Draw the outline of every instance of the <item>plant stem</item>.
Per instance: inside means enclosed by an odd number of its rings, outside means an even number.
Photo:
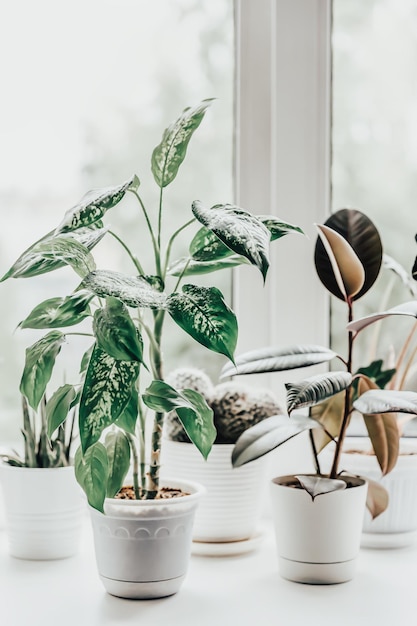
[[[145,219],[151,238],[154,251],[155,260],[156,266],[156,271],[157,275],[161,277],[160,249],[160,224],[159,224],[158,229],[158,240],[156,240],[150,220],[147,212],[143,202],[137,191],[131,190],[137,199],[142,209]],[[159,211],[159,223],[161,222],[161,217],[162,187],[161,190],[160,202]]]
[[[170,257],[172,246],[176,238],[183,230],[196,221],[194,217],[182,226],[176,231],[173,234],[169,240],[167,247],[166,257],[165,260],[163,274],[163,279],[165,280],[166,275],[170,259]]]
[[[108,231],[110,235],[114,237],[121,245],[127,253],[135,266],[136,269],[141,276],[145,275],[145,273],[138,259],[133,254],[128,247],[118,235],[112,231]]]
[[[141,495],[138,480],[138,475],[139,461],[135,443],[134,439],[130,433],[126,433],[129,442],[132,455],[133,459],[133,478],[135,498],[140,500]]]

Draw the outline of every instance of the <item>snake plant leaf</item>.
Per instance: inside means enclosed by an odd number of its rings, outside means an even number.
[[[389,495],[387,491],[379,482],[372,480],[367,477],[366,479],[368,487],[367,493],[366,506],[370,513],[373,520],[377,517],[387,509],[389,502]]]
[[[231,268],[245,264],[249,264],[249,262],[246,258],[239,255],[232,254],[229,256],[218,260],[206,261],[198,261],[188,257],[183,257],[172,264],[168,270],[168,274],[175,276],[186,276],[201,275],[219,271],[219,270]]]
[[[94,295],[85,291],[65,297],[58,297],[45,300],[35,307],[31,312],[18,326],[24,328],[41,329],[66,327],[78,324],[87,317],[91,315],[89,304]]]
[[[104,444],[106,450],[108,461],[108,472],[106,496],[112,498],[119,492],[123,485],[124,480],[128,472],[130,464],[130,446],[129,441],[125,433],[120,430],[115,430],[107,433]]]
[[[123,361],[114,359],[97,345],[95,345],[88,365],[81,397],[79,411],[79,428],[82,450],[84,452],[99,439],[104,429],[115,422],[120,416],[131,398],[132,388],[137,378],[139,371],[139,364],[135,361]]]
[[[400,436],[396,417],[395,413],[390,412],[379,414],[369,414],[363,413],[363,417],[372,445],[375,454],[383,475],[388,474],[394,467],[397,461],[399,453],[399,446]],[[363,394],[372,389],[380,389],[372,380],[365,376],[361,376],[358,383],[358,389],[359,397]]]
[[[372,221],[363,213],[355,209],[342,209],[332,214],[326,221],[325,225],[340,234],[352,248],[364,268],[365,278],[363,286],[352,299],[356,300],[363,296],[373,285],[380,271],[382,259],[382,244],[378,231]],[[321,281],[330,292],[337,297],[344,300],[344,295],[337,283],[330,260],[320,237],[318,237],[315,248],[315,264],[318,275]]]
[[[310,407],[310,417],[320,423],[324,427],[321,429],[316,429],[313,433],[313,437],[314,443],[317,453],[324,449],[328,443],[332,441],[331,436],[334,439],[339,435],[343,419],[345,396],[344,391],[318,404]]]
[[[139,276],[128,276],[118,272],[107,270],[96,270],[86,276],[78,288],[78,289],[88,289],[100,297],[112,296],[120,300],[130,307],[142,307],[154,309],[160,309],[165,308],[166,300],[165,294],[161,293],[150,285],[147,280]]]
[[[319,374],[306,379],[298,383],[289,383],[285,384],[287,391],[287,410],[289,415],[295,409],[314,405],[348,388],[352,381],[352,374],[342,371],[337,371],[324,374]]]
[[[349,301],[362,289],[365,278],[365,272],[362,264],[351,246],[340,234],[324,225],[317,225],[319,236],[323,244],[329,259],[337,285],[343,296],[343,300]]]
[[[286,415],[274,415],[265,419],[243,432],[238,439],[233,449],[232,456],[232,463],[234,467],[239,467],[265,455],[292,438],[305,431],[320,428],[320,424],[314,420],[302,415],[294,415],[291,419]]]
[[[106,496],[108,473],[108,458],[106,449],[102,443],[98,442],[89,448],[83,456],[80,446],[77,450],[75,456],[75,476],[78,482],[86,494],[89,505],[104,514],[104,501]]]
[[[313,475],[296,475],[295,477],[303,488],[311,497],[313,502],[317,496],[329,493],[346,489],[347,485],[345,481],[340,479],[330,479],[330,478]]]
[[[236,316],[226,303],[221,292],[215,287],[204,287],[188,284],[182,286],[182,293],[176,292],[169,295],[167,299],[167,310],[175,322],[187,333],[197,341],[212,351],[223,354],[233,361],[237,340],[237,334],[238,330]]]
[[[197,220],[212,231],[227,247],[237,254],[245,257],[260,270],[265,280],[269,265],[269,245],[271,236],[269,231],[259,218],[233,205],[226,204],[205,208],[200,201],[193,201],[192,206],[192,211]]]
[[[235,361],[235,365],[228,363],[222,369],[220,377],[223,378],[229,376],[248,374],[253,374],[278,371],[283,371],[310,366],[323,363],[331,360],[338,355],[333,351],[319,345],[296,345],[285,348],[273,347],[268,347],[244,353],[236,357]]]
[[[121,414],[115,422],[115,425],[122,429],[127,433],[135,435],[136,431],[136,426],[139,413],[139,403],[138,392],[134,385],[131,391],[131,396],[125,408]]]
[[[404,286],[410,293],[413,298],[417,298],[417,286],[413,280],[413,276],[397,261],[388,254],[384,253],[382,260],[382,264],[383,268],[392,271],[401,281]]]
[[[9,278],[28,278],[50,272],[65,266],[68,263],[51,255],[46,248],[46,255],[43,247],[55,238],[53,232],[50,232],[41,239],[31,246],[20,256],[9,270],[0,280],[1,282]],[[101,240],[107,232],[107,228],[82,228],[75,232],[59,236],[59,240],[64,238],[74,240],[89,250],[93,249]]]
[[[48,383],[51,377],[56,358],[60,351],[62,344],[65,340],[65,336],[61,331],[53,330],[32,345],[26,349],[25,364],[20,384],[20,391],[26,397],[29,404],[36,411],[40,401],[44,394]]]
[[[77,393],[73,385],[65,384],[57,389],[47,402],[46,407],[47,434],[50,439],[57,428],[64,423],[77,397]]]
[[[402,413],[417,415],[417,393],[410,391],[386,390],[377,390],[371,389],[360,396],[353,404],[354,408],[363,414]]]
[[[193,108],[189,107],[185,109],[179,118],[164,131],[160,144],[153,150],[151,162],[151,167],[154,178],[158,186],[162,188],[170,184],[175,178],[181,165],[185,158],[189,142],[193,134],[200,124],[204,117],[206,111],[213,101],[213,99],[206,99]]]
[[[123,198],[128,190],[135,190],[138,186],[138,180],[136,176],[132,176],[130,179],[117,186],[95,189],[88,191],[76,205],[67,211],[62,221],[56,229],[56,234],[74,231],[80,228],[89,226],[95,223],[103,217],[107,211],[117,205]]]
[[[142,397],[145,404],[154,411],[166,413],[175,410],[188,436],[206,460],[211,449],[216,437],[216,431],[213,421],[213,412],[202,395],[196,391],[191,389],[186,389],[178,391],[163,381],[154,380],[146,390]]]
[[[143,362],[143,343],[142,338],[131,317],[125,305],[119,300],[109,296],[106,300],[106,307],[95,310],[93,325],[93,330],[99,347],[115,359],[127,361]]]
[[[396,306],[385,311],[369,315],[351,322],[347,325],[347,329],[351,332],[357,333],[375,322],[391,316],[407,316],[417,318],[417,301],[413,300]]]

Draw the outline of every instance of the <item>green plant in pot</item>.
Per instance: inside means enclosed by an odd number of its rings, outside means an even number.
[[[176,177],[191,138],[201,122],[211,101],[206,100],[193,108],[185,109],[181,116],[164,131],[161,141],[152,153],[151,170],[159,192],[159,200],[154,211],[149,212],[142,198],[139,180],[136,175],[120,185],[90,191],[67,213],[58,227],[24,252],[4,278],[31,277],[69,264],[80,277],[73,293],[52,306],[50,302],[41,303],[28,317],[36,328],[60,328],[62,319],[73,324],[92,321],[91,346],[81,358],[83,381],[78,407],[80,444],[75,457],[76,477],[87,495],[93,521],[98,568],[105,587],[110,593],[126,597],[158,597],[176,593],[184,577],[189,554],[193,514],[200,494],[199,486],[189,482],[162,484],[160,480],[160,458],[163,425],[166,413],[175,411],[190,439],[206,459],[216,436],[211,410],[203,396],[193,389],[178,390],[164,381],[163,352],[164,323],[168,315],[183,331],[204,347],[233,360],[237,337],[237,319],[218,288],[197,285],[191,278],[244,263],[255,266],[265,279],[268,271],[270,242],[300,229],[272,217],[258,217],[229,203],[206,208],[199,200],[192,203],[189,222],[175,226],[169,235],[163,228],[165,214],[169,207],[164,201],[167,187]],[[105,227],[103,222],[128,193],[137,199],[139,214],[138,227],[148,231],[154,266],[146,269],[136,254],[117,233]],[[91,251],[103,236],[114,236],[131,261],[132,271],[130,275],[107,269],[97,269]],[[51,368],[65,336],[60,330],[51,330],[43,338],[42,363]],[[200,228],[190,237],[189,255],[174,262],[171,257],[178,235],[196,224]],[[126,492],[123,484],[131,466],[132,483]],[[193,281],[180,286],[185,276]],[[185,497],[174,497],[181,490]],[[148,419],[149,408],[154,416]]]
[[[363,212],[351,209],[342,209],[331,216],[324,225],[319,225],[314,258],[318,276],[328,291],[347,305],[347,356],[339,355],[326,347],[314,345],[279,348],[271,347],[242,354],[231,364],[224,367],[222,376],[291,370],[338,360],[344,368],[286,384],[288,415],[271,417],[246,431],[238,440],[233,450],[233,464],[238,467],[258,458],[304,432],[308,432],[317,474],[280,477],[273,481],[272,490],[274,512],[278,517],[276,534],[282,575],[292,580],[315,583],[341,582],[353,576],[354,562],[359,546],[366,492],[365,482],[360,478],[347,475],[340,466],[341,453],[353,410],[359,411],[363,416],[375,454],[384,475],[392,470],[398,457],[399,437],[396,413],[400,411],[415,412],[415,405],[406,404],[409,392],[379,389],[377,383],[366,373],[353,371],[354,344],[358,333],[370,323],[385,316],[398,314],[416,317],[417,309],[415,301],[404,304],[398,309],[354,321],[354,303],[372,287],[380,271],[382,258],[382,243],[376,227]],[[378,484],[368,481],[368,507],[374,517],[380,514],[388,504],[386,491]],[[326,474],[321,470],[318,454],[329,442],[334,442],[334,451],[329,470]],[[349,499],[355,506],[358,499],[356,513],[349,508]],[[291,513],[294,498],[298,513]],[[308,408],[309,414],[296,411]],[[328,533],[330,527],[340,531]],[[336,516],[330,521],[330,511]],[[308,520],[306,529],[303,520]],[[352,530],[352,539],[347,538]]]

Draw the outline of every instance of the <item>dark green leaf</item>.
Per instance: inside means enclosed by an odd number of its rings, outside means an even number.
[[[374,361],[366,367],[359,368],[355,374],[362,374],[375,383],[377,387],[383,389],[390,381],[396,373],[396,369],[382,370],[384,360],[380,359]],[[354,382],[355,389],[357,390],[358,380],[357,378]]]
[[[94,347],[95,344],[92,344],[85,352],[82,357],[81,363],[80,365],[80,369],[79,373],[82,374],[87,370],[88,364],[92,354]]]
[[[194,132],[200,124],[205,114],[213,99],[206,99],[196,106],[192,108],[186,108],[180,117],[164,131],[161,142],[154,150],[152,154],[151,166],[153,175],[156,182],[159,187],[165,187],[174,180],[178,172],[180,166],[184,160],[189,142]]]
[[[55,237],[39,244],[36,251],[45,259],[54,262],[56,261],[65,265],[71,266],[78,275],[83,278],[88,274],[96,269],[95,263],[91,254],[87,248],[76,239],[71,237]]]
[[[216,261],[232,255],[233,251],[223,243],[215,233],[204,225],[194,236],[189,246],[189,252],[192,258],[196,261]]]
[[[144,278],[136,276],[128,276],[115,271],[97,270],[85,277],[78,289],[88,289],[100,297],[112,296],[118,298],[128,306],[133,307],[145,307],[153,309],[161,309],[165,307],[166,300],[166,296],[150,286]]]
[[[75,455],[75,475],[78,482],[86,494],[90,506],[104,513],[104,501],[106,496],[108,473],[108,460],[106,448],[99,442],[89,448],[83,456],[81,448],[78,448]]]
[[[167,308],[170,315],[178,325],[197,341],[211,350],[225,355],[232,360],[237,340],[237,323],[235,315],[225,302],[222,294],[217,288],[211,287],[207,288],[193,285],[184,285],[181,293],[173,293],[167,299]]]
[[[56,390],[55,392],[48,401],[46,405],[47,433],[48,437],[51,438],[56,429],[65,421],[71,408],[72,407],[77,396],[77,392],[73,386],[69,384],[65,384]]]
[[[106,496],[112,498],[119,492],[122,487],[130,465],[130,444],[124,432],[120,430],[108,432],[104,444],[106,449],[108,460],[108,475]]]
[[[296,475],[295,477],[303,488],[311,497],[314,502],[316,496],[346,489],[347,485],[345,481],[340,479],[332,479],[313,475]]]
[[[135,435],[136,423],[137,422],[139,409],[138,404],[138,393],[135,387],[133,385],[131,397],[122,413],[115,422],[115,424],[126,432]]]
[[[348,324],[347,328],[349,331],[357,333],[371,324],[387,317],[394,316],[407,316],[417,318],[417,301],[413,300],[394,307],[385,311],[369,315],[354,321]]]
[[[287,409],[289,414],[295,409],[316,404],[348,388],[352,381],[352,375],[347,372],[339,371],[325,374],[320,374],[306,379],[298,383],[289,383],[285,384],[287,391]]]
[[[279,219],[274,216],[269,216],[259,215],[258,217],[262,222],[266,226],[270,232],[271,236],[271,241],[277,240],[283,237],[288,234],[297,233],[304,234],[301,228],[295,225],[283,221]]]
[[[124,410],[131,397],[133,385],[137,378],[139,370],[139,364],[133,361],[129,362],[114,359],[96,345],[91,356],[86,374],[80,403],[79,416],[79,426],[82,449],[85,451],[100,438],[101,434],[105,428],[116,421]]]
[[[51,377],[56,358],[65,339],[65,335],[59,331],[54,330],[50,332],[30,347],[26,349],[26,354],[24,370],[20,384],[20,391],[27,399],[30,406],[36,410],[42,397],[45,392],[47,384]]]
[[[132,320],[126,307],[121,301],[115,298],[107,297],[105,308],[95,310],[93,328],[99,347],[115,359],[129,361],[137,361],[142,362],[143,356],[143,342],[139,332]]]
[[[168,270],[168,274],[175,276],[184,276],[203,275],[221,270],[239,266],[243,264],[249,264],[249,261],[244,257],[232,254],[231,256],[219,260],[207,261],[197,261],[188,257],[183,257],[172,264]]]
[[[52,298],[44,301],[35,307],[31,312],[28,317],[18,325],[22,328],[27,328],[40,329],[65,327],[77,324],[90,315],[91,315],[89,304],[93,296],[90,292],[80,292],[80,293],[60,298]]]

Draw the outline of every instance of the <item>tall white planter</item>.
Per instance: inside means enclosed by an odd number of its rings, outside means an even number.
[[[182,489],[190,495],[169,499],[151,500],[131,500],[105,499],[104,514],[90,507],[94,538],[97,567],[100,577],[107,592],[118,597],[137,599],[146,599],[170,596],[178,591],[185,577],[190,557],[194,515],[204,488],[196,482],[176,480],[162,481],[163,485]]]
[[[282,577],[297,582],[315,584],[329,584],[345,582],[353,577],[356,566],[356,561],[359,550],[367,488],[366,482],[358,478],[349,479],[353,485],[343,490],[317,496],[313,501],[310,495],[303,489],[288,486],[297,483],[293,476],[283,476],[273,479],[271,486],[272,514],[274,523],[280,573]]]
[[[264,457],[242,467],[234,468],[230,462],[234,444],[214,444],[206,462],[193,444],[164,440],[162,448],[162,472],[181,477],[191,476],[205,487],[207,492],[196,514],[193,535],[194,542],[233,542],[248,539],[254,534],[262,511],[262,502],[267,480],[268,459]]]
[[[76,481],[73,467],[49,468],[27,468],[13,467],[1,462],[0,467],[0,479],[3,495],[9,551],[12,556],[23,559],[42,560],[67,558],[75,554],[78,550],[83,518],[86,509],[85,502],[80,488]]]

